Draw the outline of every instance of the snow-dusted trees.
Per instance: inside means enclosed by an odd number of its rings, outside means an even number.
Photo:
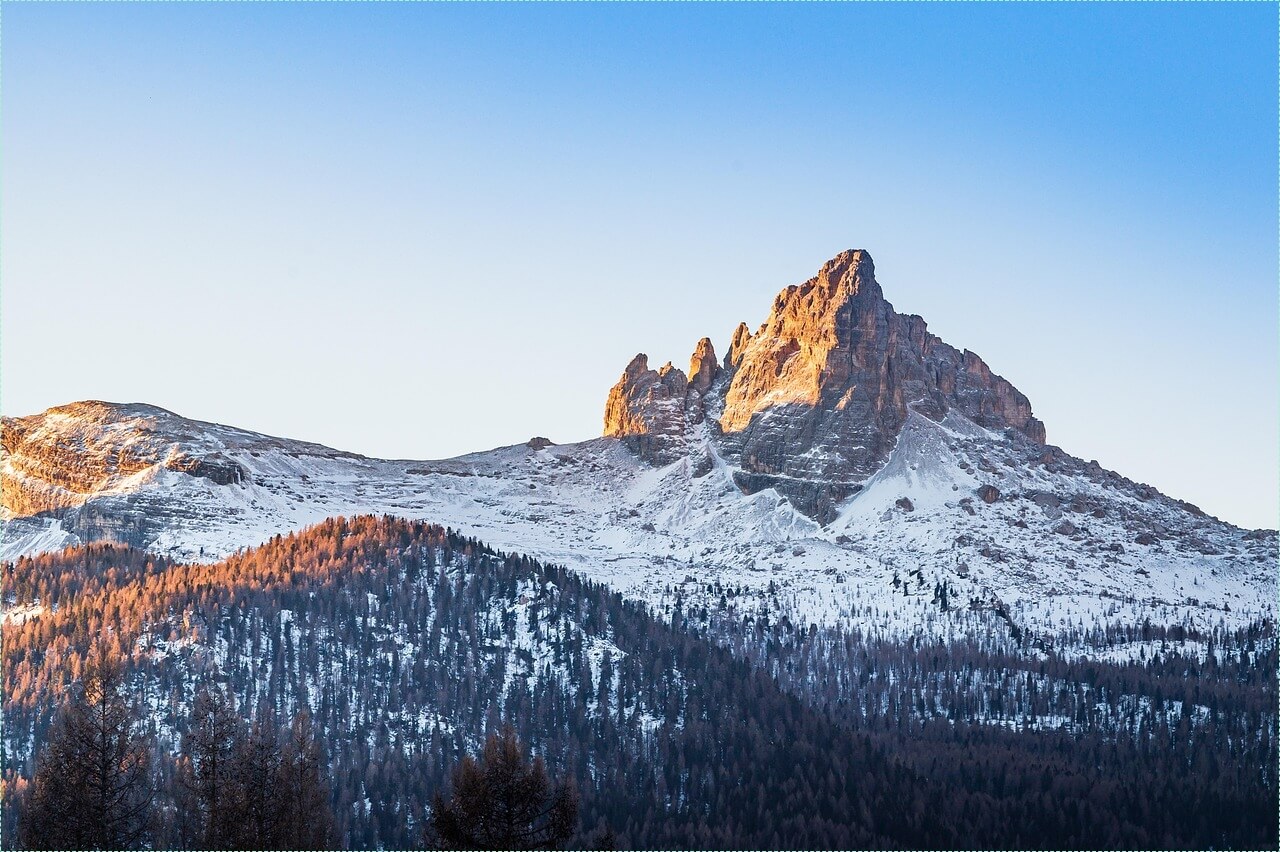
[[[744,612],[741,588],[707,584],[707,600],[723,595],[727,607],[710,612],[688,598],[676,617],[663,618],[566,568],[489,550],[472,539],[421,523],[364,517],[331,521],[213,564],[178,565],[124,548],[93,546],[0,565],[6,604],[46,608],[40,616],[4,625],[4,829],[11,832],[13,795],[34,781],[27,751],[49,740],[49,720],[60,715],[64,683],[78,681],[96,635],[131,653],[130,687],[161,731],[188,732],[194,692],[206,682],[234,695],[243,726],[231,762],[242,805],[231,822],[244,832],[223,842],[247,848],[311,847],[327,841],[298,834],[333,818],[335,842],[354,848],[408,848],[420,841],[434,793],[448,789],[451,768],[506,720],[555,778],[575,781],[583,827],[614,826],[618,845],[658,848],[835,848],[981,846],[1276,848],[1276,640],[1273,622],[1202,634],[1156,625],[1065,638],[1073,645],[1170,644],[1168,652],[1122,663],[1026,649],[993,617],[989,633],[947,642],[874,638],[856,629],[793,623],[786,608]],[[170,827],[179,825],[167,798],[181,787],[169,739],[151,759],[160,781],[155,801]],[[296,729],[284,715],[304,706],[315,720]],[[152,846],[181,845],[177,831],[158,835]],[[912,595],[926,591],[913,574]],[[581,832],[568,844],[592,844]]]
[[[99,647],[90,654],[78,691],[58,715],[45,746],[38,759],[36,773],[20,818],[20,841],[24,847],[36,849],[108,849],[133,848],[143,843],[149,833],[152,792],[150,769],[151,747],[138,732],[138,718],[126,694],[121,664]]]

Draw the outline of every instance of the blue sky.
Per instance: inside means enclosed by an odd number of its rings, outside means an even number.
[[[420,5],[390,4],[8,4],[0,8],[0,307],[1,409],[15,415],[82,398],[151,402],[190,415],[388,457],[441,457],[545,435],[562,442],[598,435],[606,392],[635,351],[685,366],[697,338],[709,334],[722,351],[736,323],[760,324],[775,294],[845,247],[870,249],[887,297],[955,346],[972,348],[1028,395],[1054,443],[1245,526],[1277,526],[1277,21],[1275,4]]]

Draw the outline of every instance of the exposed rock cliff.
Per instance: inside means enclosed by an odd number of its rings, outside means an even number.
[[[735,331],[722,370],[716,367],[710,341],[704,337],[695,351],[688,380],[678,370],[648,371],[645,356],[637,356],[609,396],[604,435],[624,437],[647,460],[666,464],[681,455],[687,430],[708,418],[722,454],[737,466],[736,480],[748,494],[773,486],[809,515],[826,521],[837,503],[854,493],[885,461],[912,409],[936,421],[952,410],[991,430],[1012,430],[1030,442],[1043,443],[1046,436],[1026,397],[970,351],[959,351],[928,332],[923,318],[896,313],[881,291],[869,253],[852,249],[830,260],[810,281],[784,289],[775,300],[770,315],[754,335],[742,323]]]
[[[4,418],[0,436],[3,446],[3,507],[15,516],[79,506],[92,495],[116,488],[130,479],[163,469],[206,478],[217,484],[231,484],[243,480],[244,470],[215,449],[184,446],[177,436],[164,431],[163,423],[182,420],[164,410],[148,405],[118,406],[92,400],[55,408],[41,415],[24,418]]]
[[[42,515],[62,520],[63,528],[85,540],[106,540],[139,545],[154,531],[163,527],[173,507],[156,508],[138,496],[147,484],[186,477],[218,486],[237,486],[249,482],[250,473],[233,455],[275,451],[296,459],[310,456],[359,458],[313,444],[274,438],[214,424],[188,420],[156,406],[85,401],[64,405],[30,417],[4,418],[0,428],[0,493],[4,518],[21,518]],[[103,505],[87,505],[101,496],[116,500],[108,512]]]

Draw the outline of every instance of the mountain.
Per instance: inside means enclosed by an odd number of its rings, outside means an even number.
[[[115,541],[181,559],[213,560],[338,514],[377,513],[437,521],[500,546],[572,567],[622,592],[668,610],[677,597],[708,603],[705,583],[741,583],[759,607],[785,611],[795,623],[853,624],[895,635],[955,629],[938,615],[938,588],[968,608],[997,613],[1030,635],[1052,640],[1065,622],[1239,625],[1275,615],[1276,532],[1240,530],[1184,503],[1048,444],[1028,400],[973,353],[954,349],[926,331],[923,319],[896,313],[884,298],[868,253],[854,250],[832,259],[808,283],[784,289],[754,335],[740,325],[722,362],[707,338],[698,343],[688,374],[670,365],[650,371],[645,355],[636,356],[607,398],[604,438],[558,446],[543,438],[444,461],[382,460],[188,419],[151,406],[82,402],[3,422],[3,559],[79,543]]]
[[[648,369],[644,353],[635,357],[610,395],[605,418],[605,435],[625,438],[643,456],[663,464],[700,447],[695,428],[705,422],[719,452],[735,466],[734,481],[748,494],[771,488],[789,497],[803,512],[825,523],[836,518],[841,501],[858,491],[887,460],[912,411],[940,423],[952,410],[978,426],[1045,443],[1044,425],[1032,416],[1029,400],[970,351],[960,352],[928,332],[923,318],[897,314],[883,296],[869,253],[860,250],[844,252],[824,265],[813,279],[780,292],[770,315],[753,336],[744,324],[739,325],[722,365],[716,362],[710,339],[699,341],[687,375],[668,364],[656,372]]]
[[[664,848],[829,847],[1275,847],[1277,532],[1243,530],[1050,444],[1026,397],[971,352],[952,348],[886,302],[866,251],[838,255],[806,283],[784,289],[755,333],[740,324],[721,359],[709,337],[697,342],[688,371],[636,355],[606,399],[603,437],[559,446],[545,437],[442,461],[383,460],[183,417],[152,405],[83,401],[0,423],[0,624],[4,625],[3,844],[11,843],[15,810],[55,711],[96,641],[124,662],[161,775],[171,779],[193,695],[203,686],[226,690],[245,719],[265,705],[281,718],[308,707],[330,752],[342,841],[355,848],[400,848],[418,843],[424,809],[452,765],[504,720],[583,796],[584,834],[608,823],[624,844]]]

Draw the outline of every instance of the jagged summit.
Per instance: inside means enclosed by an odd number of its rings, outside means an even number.
[[[753,335],[744,323],[737,327],[721,369],[711,370],[707,354],[715,352],[706,338],[698,344],[690,371],[699,377],[693,384],[679,370],[649,371],[646,359],[634,359],[608,397],[604,435],[624,438],[643,458],[663,465],[687,452],[690,429],[707,422],[719,451],[738,468],[738,484],[750,494],[772,486],[788,496],[805,513],[824,521],[883,464],[912,409],[937,422],[953,410],[988,430],[1011,430],[1030,442],[1045,443],[1045,431],[1025,396],[968,350],[959,351],[929,332],[922,317],[898,314],[884,297],[869,252],[854,248],[831,258],[809,281],[783,289],[775,299],[770,314]]]

